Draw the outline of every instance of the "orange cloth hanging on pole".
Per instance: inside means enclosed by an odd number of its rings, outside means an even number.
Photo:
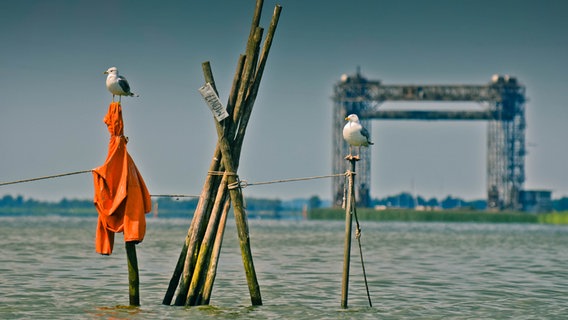
[[[127,139],[124,135],[123,128],[122,110],[120,102],[112,102],[104,119],[105,124],[107,124],[110,135],[109,149],[105,164],[93,170],[94,184],[94,203],[99,215],[98,219],[95,244],[96,252],[109,256],[112,252],[114,241],[114,234],[118,232],[124,232],[124,242],[141,242],[144,238],[146,226],[145,214],[151,211],[151,201],[149,193],[143,179],[126,149]]]

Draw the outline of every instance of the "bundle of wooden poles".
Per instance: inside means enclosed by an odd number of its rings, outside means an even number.
[[[190,306],[209,304],[220,252],[228,213],[232,202],[245,272],[250,293],[252,305],[263,305],[252,257],[246,211],[243,205],[243,196],[237,172],[244,137],[253,107],[281,11],[281,7],[276,5],[267,34],[261,49],[263,30],[259,25],[264,0],[257,0],[245,55],[240,55],[226,109],[230,116],[220,122],[214,119],[218,136],[218,141],[203,188],[180,255],[162,303],[170,306],[175,295],[174,304]],[[209,62],[204,62],[202,66],[205,80],[216,91],[215,83]]]

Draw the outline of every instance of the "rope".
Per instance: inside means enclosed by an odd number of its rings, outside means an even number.
[[[223,171],[209,171],[208,174],[213,175],[219,175],[221,176],[226,174],[227,175],[237,175],[236,173]]]
[[[358,242],[360,257],[361,259],[362,271],[364,279],[365,286],[369,304],[370,307],[372,307],[372,304],[369,289],[366,273],[364,261],[363,257],[363,253],[361,243],[361,231],[362,233],[357,215],[354,194],[351,198],[352,200],[352,204],[353,216],[355,217],[356,225],[356,231],[355,236]]]
[[[250,186],[264,185],[271,184],[282,183],[293,182],[311,180],[319,179],[336,177],[340,176],[344,176],[345,174],[341,173],[343,174],[336,174],[320,176],[305,177],[299,178],[282,179],[260,182],[250,183],[246,180],[241,180],[239,181],[239,185],[242,189],[243,188]]]
[[[255,185],[262,185],[310,180],[353,175],[356,173],[348,171],[346,173],[318,176],[284,179],[274,180],[254,183],[250,183],[246,180],[240,180],[236,173],[221,171],[209,171],[208,174],[215,175],[232,175],[237,176],[237,182],[228,185],[228,189],[243,188]],[[94,170],[83,170],[79,171],[34,178],[5,182],[0,183],[0,186],[23,183],[55,178],[92,172]],[[176,198],[185,197],[200,197],[197,195],[156,194],[158,195],[150,195],[153,197],[172,197]]]
[[[84,171],[79,171],[67,173],[53,175],[34,178],[28,179],[5,182],[0,183],[0,186],[23,183],[41,180],[56,178],[66,176],[81,174],[88,173],[92,172],[92,170],[82,170]]]
[[[31,182],[36,181],[56,178],[68,176],[81,174],[88,173],[92,172],[94,170],[81,170],[83,171],[78,171],[60,174],[46,176],[27,179],[18,180],[0,183],[0,186],[23,183]],[[172,194],[154,194],[150,197],[163,197],[182,198],[186,197],[191,198],[198,198],[200,195],[194,195]]]
[[[247,180],[243,180],[239,179],[236,173],[221,171],[209,171],[208,174],[213,175],[224,175],[224,174],[237,176],[237,181],[228,185],[228,189],[245,188],[249,186],[262,185],[281,183],[301,181],[320,179],[327,178],[350,175],[351,174],[356,174],[353,172],[349,172],[340,174],[336,174],[328,175],[307,177],[297,178],[283,179],[275,180],[260,182],[249,183]]]
[[[345,176],[344,183],[343,196],[342,200],[342,204],[341,208],[343,209],[347,208],[344,206],[346,206],[347,190],[349,177],[352,175],[355,176],[356,174],[357,173],[350,170],[347,170],[344,175]]]
[[[243,186],[241,184],[242,182],[237,175],[236,180],[236,181],[227,185],[228,190],[232,190],[234,189],[241,188],[242,190]]]
[[[354,174],[356,173],[335,174],[331,175],[317,176],[297,178],[283,179],[275,180],[260,182],[250,183],[246,180],[241,180],[236,173],[220,171],[209,171],[208,174],[213,175],[233,175],[237,176],[236,182],[232,183],[227,186],[229,190],[240,188],[245,188],[249,186],[260,185],[265,185],[270,184],[291,182],[311,180],[318,179],[328,178],[340,176],[344,176],[350,174]]]
[[[192,195],[174,194],[152,194],[151,197],[163,197],[180,198],[198,198],[201,196],[197,195]]]

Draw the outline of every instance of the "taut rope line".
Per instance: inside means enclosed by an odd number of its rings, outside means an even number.
[[[263,185],[280,183],[293,182],[311,180],[329,178],[341,176],[345,176],[347,173],[342,173],[340,174],[334,174],[330,175],[316,176],[297,178],[283,179],[267,181],[250,183],[246,180],[242,180],[238,179],[237,184],[239,185],[235,186],[231,185],[230,188],[234,188],[238,187],[243,188],[250,186]],[[209,174],[216,175],[222,175],[226,173],[222,171],[210,171]],[[232,174],[236,175],[233,172]]]
[[[368,300],[370,308],[372,306],[371,298],[370,294],[369,289],[366,272],[363,256],[363,253],[361,243],[361,234],[362,230],[361,230],[359,222],[355,205],[355,200],[353,196],[352,199],[353,207],[352,205],[353,210],[352,213],[355,218],[356,224],[356,232],[355,236],[358,242],[359,251],[361,260],[362,270]]]
[[[311,180],[319,179],[336,177],[341,176],[345,176],[351,174],[348,172],[346,173],[318,176],[284,179],[260,182],[250,183],[246,180],[241,180],[237,178],[237,181],[235,185],[231,185],[227,186],[231,189],[236,188],[244,188],[249,186],[291,182]],[[66,173],[26,179],[4,182],[0,182],[0,186],[23,183],[56,178],[73,175],[88,173],[92,172],[94,170],[85,170]],[[161,194],[156,195],[150,195],[153,197],[200,197],[197,195],[177,195],[175,194],[171,195]],[[210,171],[209,174],[214,175],[236,175],[236,173],[233,173],[221,171]]]
[[[175,194],[152,194],[151,197],[162,197],[179,198],[198,198],[201,196],[197,195],[193,195]]]
[[[81,170],[83,171],[78,171],[60,174],[51,175],[47,176],[33,178],[27,179],[18,180],[6,182],[0,182],[0,186],[23,183],[32,182],[36,181],[49,179],[81,174],[88,173],[92,172],[94,170]],[[151,195],[151,197],[164,197],[181,198],[185,197],[192,198],[197,198],[200,196],[196,195],[173,194],[157,194],[155,195]]]
[[[41,180],[56,178],[66,176],[81,174],[88,173],[92,172],[94,170],[81,170],[83,171],[78,171],[67,173],[53,175],[34,178],[28,179],[19,180],[7,182],[1,182],[0,185],[1,186],[9,185],[14,184],[30,182]]]

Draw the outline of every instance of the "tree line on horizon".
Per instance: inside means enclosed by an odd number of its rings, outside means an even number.
[[[399,194],[382,198],[375,198],[371,200],[372,207],[415,209],[419,207],[429,208],[450,209],[455,209],[457,208],[475,210],[485,210],[487,206],[486,200],[477,200],[467,201],[458,197],[453,197],[449,195],[440,200],[433,198],[428,199],[405,192]],[[21,195],[16,196],[8,195],[4,195],[0,200],[0,208],[14,208],[33,209],[37,208],[50,209],[94,209],[93,199],[70,199],[64,198],[59,201],[44,201],[31,198],[25,198]],[[288,211],[298,211],[307,208],[312,209],[326,207],[330,207],[330,201],[325,201],[315,195],[305,199],[283,200],[278,199],[246,198],[246,206],[249,211],[271,211],[275,212]],[[153,203],[158,205],[160,210],[181,211],[191,211],[195,209],[198,202],[198,198],[183,199],[172,197],[162,197],[153,199]],[[563,197],[552,201],[553,211],[568,211],[568,197]]]

